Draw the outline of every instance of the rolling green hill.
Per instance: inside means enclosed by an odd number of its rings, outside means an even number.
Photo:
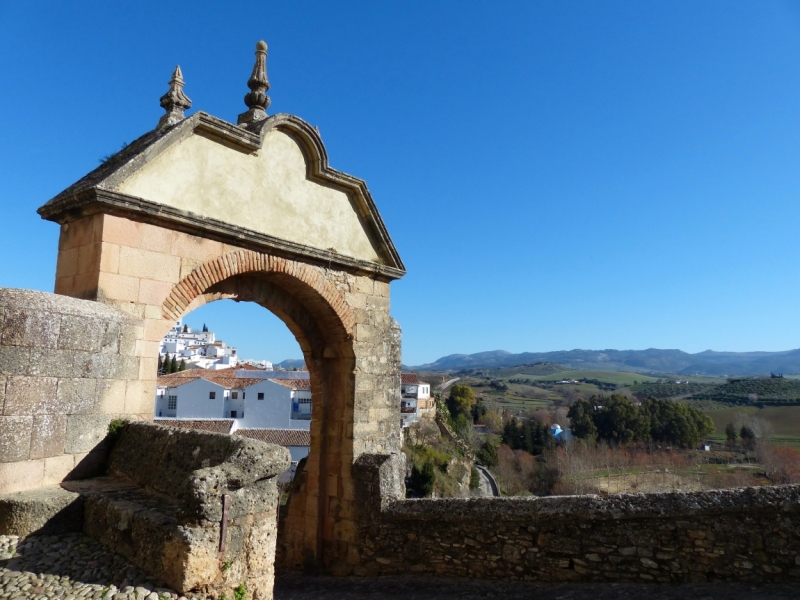
[[[595,380],[610,384],[625,385],[633,385],[634,382],[657,381],[656,377],[649,376],[631,372],[617,371],[577,370],[563,370],[552,374],[538,377],[537,380],[544,381],[577,380]]]
[[[692,399],[697,400],[708,400],[722,403],[743,405],[750,404],[800,404],[800,381],[792,379],[759,377],[744,379],[732,379],[725,383],[700,393],[693,394]]]
[[[663,399],[681,397],[691,395],[695,395],[709,392],[719,384],[711,384],[688,382],[690,383],[651,383],[647,382],[632,386],[630,391],[640,399],[649,398]]]

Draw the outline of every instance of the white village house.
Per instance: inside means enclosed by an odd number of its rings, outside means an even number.
[[[311,390],[307,372],[281,372],[282,377],[264,377],[277,373],[266,371],[236,370],[231,368],[223,370],[192,369],[159,377],[156,394],[155,417],[184,419],[189,418],[235,419],[241,428],[309,429],[311,414]]]
[[[215,369],[215,370],[228,369],[244,363],[257,363],[261,369],[272,370],[272,363],[268,361],[244,361],[238,354],[237,349],[216,338],[215,333],[210,331],[204,326],[203,331],[196,331],[178,321],[161,341],[159,353],[162,359],[170,359],[174,356],[177,361],[184,360],[188,368]]]
[[[435,402],[430,393],[430,384],[419,380],[416,373],[401,373],[401,417],[402,427],[406,427],[410,424],[417,421],[421,418],[435,419]]]
[[[157,423],[191,429],[199,429],[246,436],[288,447],[294,464],[308,455],[310,443],[310,424],[312,409],[312,398],[308,371],[277,371],[256,369],[245,365],[241,369],[229,368],[212,370],[195,368],[166,375],[159,376],[156,392],[154,416]],[[435,418],[435,404],[430,394],[430,384],[420,381],[415,373],[403,373],[401,379],[401,420],[403,428],[422,418]]]
[[[274,439],[310,440],[311,398],[310,382],[307,372],[280,372],[230,368],[223,370],[192,369],[158,377],[154,416],[160,423],[184,427],[186,423],[197,420],[230,421],[229,433],[240,431],[264,432],[251,434]],[[288,446],[294,462],[308,455],[308,444],[295,444]],[[302,434],[287,433],[292,431],[306,432]]]

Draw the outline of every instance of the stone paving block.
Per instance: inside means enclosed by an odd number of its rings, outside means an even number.
[[[141,229],[145,225],[122,217],[110,215],[102,215],[103,222],[102,235],[102,241],[136,248],[141,246]]]
[[[181,258],[147,250],[130,248],[123,245],[120,250],[120,258],[119,271],[120,275],[137,278],[142,278],[175,283],[179,280]]]
[[[93,352],[98,352],[101,346],[102,332],[102,321],[93,319],[89,319],[73,315],[63,315],[61,322],[61,331],[58,343],[59,349],[79,350]]]
[[[99,268],[101,272],[118,274],[120,245],[103,242],[101,246],[101,251]]]
[[[27,460],[5,463],[0,463],[0,493],[14,492],[36,488],[42,485],[44,470],[44,460],[41,459],[37,460]]]
[[[75,469],[75,459],[77,455],[69,454],[63,454],[58,456],[46,457],[45,459],[43,480],[42,485],[46,486],[60,483],[66,480],[70,479]]]
[[[139,289],[138,302],[143,304],[158,305],[162,304],[169,295],[173,287],[172,283],[142,278],[140,280]]]
[[[57,348],[60,326],[60,319],[51,313],[42,311],[30,312],[18,309],[14,310],[6,308],[2,324],[2,346],[20,346],[40,348]]]
[[[73,372],[75,376],[82,377],[103,379],[110,378],[115,378],[120,357],[113,355],[82,352],[73,352]]]
[[[121,327],[118,323],[109,322],[101,319],[98,323],[98,330],[100,331],[99,352],[103,354],[119,354]]]
[[[100,398],[98,392],[98,380],[90,378],[67,378],[59,380],[57,387],[58,414],[90,414],[98,411],[100,403]]]
[[[80,374],[75,371],[74,350],[40,349],[31,349],[27,374],[33,376],[74,377]]]
[[[99,412],[106,414],[125,413],[126,382],[119,380],[97,380],[97,396],[99,400]]]
[[[110,273],[100,273],[98,280],[98,291],[99,299],[104,301],[109,300],[114,300],[130,302],[136,302],[138,298],[139,282],[139,278]]]
[[[30,456],[31,438],[31,433],[33,421],[33,416],[25,415],[27,416],[0,416],[0,463],[4,463],[23,460],[27,460]]]
[[[66,478],[68,480],[78,480],[85,479],[102,475],[106,472],[108,459],[108,449],[106,443],[101,443],[89,452],[72,454],[68,455],[74,457],[74,465]]]
[[[106,437],[109,423],[116,416],[107,414],[94,414],[90,415],[70,415],[67,419],[65,453],[70,454],[84,453],[89,452],[98,446]]]
[[[134,356],[121,356],[116,358],[112,374],[112,378],[117,379],[130,379],[143,378],[152,373],[156,373],[157,369],[157,359],[146,359]],[[152,369],[145,373],[141,373],[141,363],[146,360],[153,361]]]
[[[28,415],[55,414],[59,412],[56,392],[58,379],[54,377],[41,377],[13,376],[8,379],[6,390],[6,397],[4,409],[4,415]]]
[[[78,248],[70,248],[59,251],[57,262],[57,278],[64,278],[71,277],[77,274],[78,264]]]
[[[35,459],[51,457],[63,454],[66,438],[66,423],[67,417],[63,415],[46,414],[48,415],[37,415],[33,417],[32,434],[30,444],[30,458]]]
[[[85,245],[78,248],[78,255],[77,274],[95,274],[98,272],[98,268],[100,261],[101,244],[99,242]]]

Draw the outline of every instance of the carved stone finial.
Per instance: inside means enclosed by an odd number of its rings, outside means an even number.
[[[183,92],[184,83],[180,66],[176,66],[169,84],[170,87],[168,92],[160,98],[160,104],[167,112],[161,118],[157,126],[159,130],[173,125],[184,119],[184,111],[191,107],[191,101]]]
[[[252,74],[247,84],[251,91],[244,98],[244,102],[248,106],[249,110],[239,115],[237,123],[242,126],[246,127],[264,120],[267,118],[266,110],[270,104],[270,98],[266,94],[270,86],[267,76],[266,66],[267,50],[267,44],[262,40],[257,43],[255,55],[256,59]]]

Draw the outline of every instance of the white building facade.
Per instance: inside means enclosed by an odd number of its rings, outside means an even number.
[[[154,416],[158,418],[191,419],[235,419],[238,428],[253,428],[310,430],[312,400],[309,378],[267,378],[238,376],[234,369],[211,371],[199,369],[194,369],[159,377],[157,389]],[[249,375],[257,372],[248,370],[238,372]]]
[[[416,373],[401,373],[401,421],[402,427],[406,427],[422,418],[435,419],[435,402],[430,393],[430,384],[419,380]]]

